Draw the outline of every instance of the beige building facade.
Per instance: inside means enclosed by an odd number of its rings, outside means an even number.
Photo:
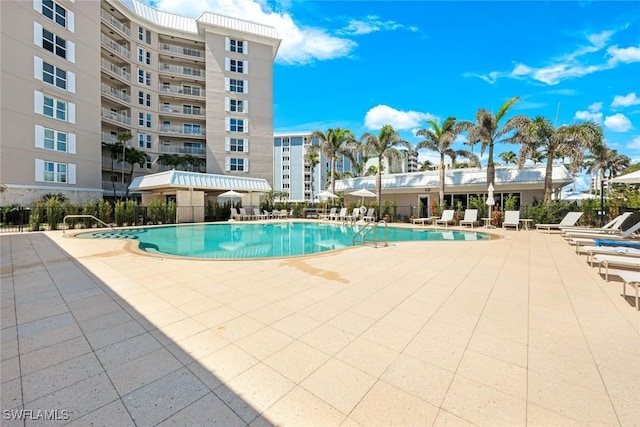
[[[28,204],[48,193],[60,193],[73,200],[88,200],[121,195],[134,177],[176,168],[194,171],[273,180],[273,61],[281,40],[273,28],[206,12],[196,19],[161,12],[137,0],[73,1],[69,0],[0,1],[1,37],[1,80],[0,181],[6,186],[0,204]],[[131,163],[121,160],[132,147],[144,154]]]

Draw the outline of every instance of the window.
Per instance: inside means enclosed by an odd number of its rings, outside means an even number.
[[[248,159],[232,158],[228,158],[228,171],[237,172],[248,172]]]
[[[146,63],[147,65],[151,65],[151,53],[142,48],[138,47],[137,52],[138,62],[142,63]]]
[[[227,129],[231,132],[245,132],[245,124],[243,119],[239,119],[231,118],[229,120],[229,129]]]
[[[144,36],[145,32],[143,27],[139,27],[138,30],[138,38],[140,41],[144,41]]]
[[[145,105],[148,107],[152,106],[151,105],[151,94],[146,93],[142,91],[139,91],[138,101],[140,105]]]
[[[238,53],[243,54],[247,54],[248,48],[246,42],[234,39],[231,39],[227,37],[225,40],[226,46],[226,50],[229,51]]]
[[[243,152],[245,151],[244,146],[245,148],[245,140],[243,139],[234,138],[230,138],[229,145],[229,150],[227,151],[238,152]]]
[[[241,100],[239,100],[231,99],[229,105],[229,111],[234,112],[241,113],[245,112],[244,109],[245,101]]]
[[[44,61],[40,58],[34,55],[34,78],[35,78],[63,90],[74,93],[75,91],[75,74],[72,72],[68,72]]]
[[[189,85],[182,85],[181,93],[188,94],[186,95],[200,96],[200,88],[198,87],[193,87]]]
[[[237,60],[233,59],[225,58],[226,60],[226,70],[228,71],[246,74],[248,73],[248,62],[246,61]]]
[[[201,132],[201,126],[198,124],[184,124],[183,126],[183,130],[185,134],[190,134],[199,135]]]
[[[229,89],[231,92],[244,93],[244,80],[230,79],[229,82]]]
[[[146,114],[146,118],[145,123],[147,128],[151,128],[151,120],[152,122],[151,114]]]
[[[72,32],[74,31],[74,16],[73,12],[67,10],[52,0],[34,0],[34,9],[40,12],[46,17]]]
[[[145,122],[144,119],[144,113],[140,112],[139,113],[139,126],[143,127]]]
[[[70,62],[75,62],[75,45],[72,41],[68,41],[58,36],[52,32],[46,29],[40,24],[38,22],[34,22],[34,44],[58,56],[68,60]]]
[[[141,148],[151,149],[151,135],[142,133],[138,133],[138,147]]]
[[[145,163],[145,168],[147,169],[151,169],[152,167],[152,161],[150,156],[149,155],[145,155],[146,160]]]
[[[147,86],[151,86],[151,73],[149,72],[145,72],[145,83]]]
[[[151,52],[147,52],[149,51],[145,52],[145,62],[147,65],[151,65]]]
[[[36,92],[36,97],[35,101],[36,107],[36,112],[48,117],[63,121],[68,121],[73,123],[75,122],[67,119],[72,119],[67,115],[68,107],[67,102],[43,94],[39,92]]]
[[[149,30],[145,30],[145,41],[147,44],[151,44],[151,32]]]
[[[43,181],[48,182],[67,183],[67,164],[63,163],[52,162],[44,161],[44,170]]]
[[[144,70],[140,69],[138,69],[138,83],[144,84],[145,80],[145,74]]]
[[[201,115],[201,108],[200,106],[190,105],[182,105],[183,109],[182,110],[183,114],[196,115]]]
[[[61,57],[66,59],[67,55],[66,40],[62,38],[43,28],[42,33],[42,47],[47,50]]]
[[[46,128],[37,124],[35,127],[35,146],[39,148],[62,152],[73,154],[75,154],[75,134],[71,133],[63,132],[52,129]]]

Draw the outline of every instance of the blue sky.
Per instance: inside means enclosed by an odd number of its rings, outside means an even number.
[[[546,116],[559,126],[590,119],[602,124],[608,146],[640,162],[640,3],[633,1],[440,2],[424,1],[353,1],[157,0],[155,6],[166,11],[197,17],[205,10],[275,26],[283,40],[274,67],[274,128],[275,132],[325,130],[332,127],[350,128],[358,136],[365,132],[376,132],[386,123],[392,124],[408,142],[418,143],[414,130],[427,127],[425,120],[432,118],[441,121],[450,115],[462,120],[473,120],[479,107],[497,111],[502,104],[513,96],[522,97],[508,115]],[[509,150],[517,152],[518,146],[498,146],[496,153]],[[431,155],[425,152],[419,157],[427,159]]]

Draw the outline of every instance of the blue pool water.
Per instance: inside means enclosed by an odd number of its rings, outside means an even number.
[[[140,249],[151,253],[202,258],[239,259],[285,257],[310,254],[353,246],[354,227],[336,224],[309,222],[286,222],[244,224],[232,223],[224,223],[121,229],[81,233],[75,236],[81,238],[112,238],[133,239],[138,241]],[[389,242],[408,241],[463,240],[476,240],[491,239],[489,235],[472,231],[464,231],[422,228],[418,229],[388,227],[388,238]],[[383,240],[384,227],[380,227],[377,231],[381,240]],[[366,239],[373,239],[374,230]]]

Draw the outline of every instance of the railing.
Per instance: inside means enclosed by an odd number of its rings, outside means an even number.
[[[111,134],[106,132],[102,132],[102,136],[101,141],[107,143],[117,143],[118,141],[117,135],[113,135]]]
[[[186,129],[181,126],[166,126],[162,125],[158,128],[160,133],[165,133],[183,135],[200,136],[204,136],[206,132],[204,128],[198,129]]]
[[[121,22],[116,19],[115,17],[108,13],[103,9],[101,9],[101,16],[104,20],[117,29],[121,32],[125,34],[130,37],[131,36],[131,32],[130,28]]]
[[[131,98],[129,94],[124,93],[120,90],[110,86],[103,83],[101,85],[101,92],[109,95],[119,99],[125,102],[129,103],[131,102]]]
[[[102,68],[115,74],[119,76],[128,81],[130,81],[131,77],[129,72],[106,60],[102,59],[101,62]]]
[[[202,50],[186,47],[165,43],[161,42],[158,46],[159,52],[168,52],[183,55],[189,56],[193,57],[204,58],[205,54],[204,50]]]
[[[205,75],[204,69],[198,68],[180,66],[164,63],[159,63],[159,72],[165,72],[177,74],[194,77],[204,77]]]
[[[206,148],[183,147],[171,146],[167,146],[161,145],[159,148],[159,153],[165,154],[183,154],[202,155],[206,155]]]
[[[357,230],[352,239],[352,244],[355,245],[358,243],[363,245],[368,242],[374,242],[374,247],[378,247],[379,238],[378,227],[382,225],[384,226],[384,235],[383,246],[386,247],[388,246],[388,230],[386,221],[381,220],[378,222],[368,222],[363,224],[362,222],[358,223],[364,225],[358,230]],[[367,236],[374,230],[374,239],[371,240],[367,240]],[[355,241],[360,237],[360,243]]]
[[[131,123],[131,118],[121,113],[114,112],[108,109],[104,108],[102,108],[102,112],[101,114],[103,118],[111,119],[112,120],[125,124],[130,125]]]
[[[106,46],[115,51],[121,55],[127,57],[125,58],[130,58],[130,53],[129,49],[119,44],[118,43],[102,34],[101,35],[101,40],[102,44]]]
[[[112,225],[106,223],[92,215],[84,215],[80,214],[82,215],[68,215],[63,218],[63,234],[65,233],[65,229],[66,223],[67,218],[88,218],[92,219],[105,226],[110,228],[115,231],[115,230]]]
[[[191,106],[169,105],[164,104],[159,106],[159,111],[164,112],[187,115],[200,116],[204,116],[205,112],[204,108],[199,107],[195,108]]]
[[[167,85],[159,84],[159,91],[162,92],[173,93],[185,95],[203,97],[205,92],[199,88],[190,87],[186,87],[171,85]]]

